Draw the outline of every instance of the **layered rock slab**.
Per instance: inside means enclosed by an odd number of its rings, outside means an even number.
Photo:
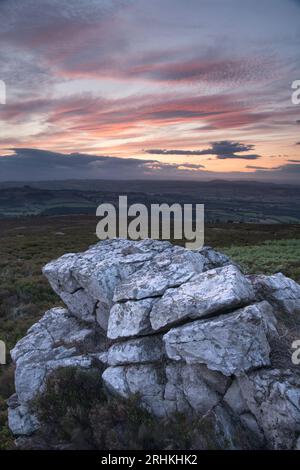
[[[123,366],[110,367],[105,370],[103,374],[103,379],[108,389],[113,394],[128,398],[132,395],[137,394],[140,398],[143,405],[153,414],[160,417],[173,416],[171,415],[177,412],[189,414],[195,412],[205,414],[220,402],[228,384],[228,380],[220,374],[209,371],[204,366],[196,365],[169,363],[165,365],[160,363],[151,363],[147,364],[138,364]]]
[[[137,364],[125,367],[123,366],[110,367],[105,370],[102,376],[105,383],[108,389],[112,394],[127,398],[133,395],[138,395],[142,401],[143,406],[149,411],[158,417],[162,417],[166,416],[166,406],[164,398],[165,378],[165,372],[163,366],[151,364]]]
[[[176,246],[172,246],[169,242],[161,242],[153,240],[145,240],[138,243],[123,239],[114,239],[101,242],[83,253],[65,255],[58,260],[48,263],[43,270],[53,289],[62,299],[73,314],[82,319],[93,322],[96,318],[98,322],[106,331],[108,322],[109,311],[114,302],[132,299],[139,299],[161,295],[169,287],[177,286],[191,278],[195,274],[204,271],[205,258],[199,253]]]
[[[206,364],[209,369],[222,372],[225,376],[238,375],[248,370],[270,365],[270,348],[267,336],[268,332],[265,319],[267,315],[272,315],[272,308],[266,301],[261,303],[249,306],[230,314],[223,315],[210,320],[198,320],[186,325],[172,329],[163,337],[168,358],[177,361],[184,361],[189,364]]]
[[[252,286],[238,268],[232,265],[224,267],[210,270],[201,274],[194,276],[192,280],[183,284],[176,289],[170,289],[153,305],[150,315],[150,322],[153,330],[158,330],[167,326],[184,320],[195,319],[212,315],[215,313],[219,314],[225,311],[229,311],[254,301],[255,297]]]
[[[109,348],[107,358],[108,365],[122,365],[138,363],[142,364],[152,362],[162,362],[165,356],[164,344],[161,336],[148,337],[134,339],[129,341],[116,343]]]
[[[108,325],[107,336],[111,339],[124,338],[128,337],[148,334],[152,332],[152,327],[150,321],[150,313],[154,304],[159,299],[153,298],[148,298],[137,301],[130,301],[114,304],[110,311]]]
[[[212,269],[200,274],[194,274],[191,280],[186,281],[176,288],[169,288],[165,290],[161,297],[150,298],[120,302],[116,303],[111,309],[108,324],[108,337],[114,339],[146,334],[160,330],[175,324],[192,319],[211,316],[215,313],[219,314],[248,304],[255,300],[254,290],[249,282],[237,267],[233,265]],[[125,295],[123,284],[123,300],[131,296],[131,291]]]
[[[249,281],[252,283],[257,297],[262,299],[267,298],[274,306],[278,311],[282,311],[288,314],[300,314],[300,285],[291,279],[288,278],[281,273],[270,276],[262,275],[256,275],[248,276]]]

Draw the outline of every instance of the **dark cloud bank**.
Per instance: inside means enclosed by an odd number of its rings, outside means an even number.
[[[230,173],[212,172],[206,171],[203,165],[188,163],[177,164],[160,162],[156,160],[142,160],[131,158],[122,158],[107,156],[98,156],[75,153],[65,154],[36,149],[20,148],[14,150],[13,154],[0,156],[0,181],[27,181],[50,180],[81,179],[168,179],[178,180],[183,179],[206,180],[219,178],[228,179],[240,179],[295,183],[299,183],[300,165],[296,163],[291,163],[269,170],[263,168],[248,166],[256,171],[250,173],[234,172]],[[232,145],[231,151],[247,151],[253,147]],[[211,151],[220,150],[223,144],[217,143]]]

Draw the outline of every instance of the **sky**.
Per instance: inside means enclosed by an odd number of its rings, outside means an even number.
[[[210,179],[214,178],[247,179],[281,182],[298,182],[300,174],[300,106],[292,103],[292,83],[300,78],[300,0],[67,0],[0,0],[0,79],[6,86],[6,104],[0,104],[0,181],[81,178],[113,178]]]

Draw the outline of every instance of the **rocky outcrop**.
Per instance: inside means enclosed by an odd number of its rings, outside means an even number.
[[[287,278],[282,273],[278,273],[271,276],[260,275],[248,276],[248,278],[252,284],[258,298],[267,298],[278,311],[283,311],[289,314],[300,314],[300,285],[291,279]]]
[[[278,328],[282,315],[299,315],[300,285],[280,274],[273,276],[247,276],[226,256],[208,247],[193,251],[164,242],[149,240],[138,242],[119,239],[99,243],[83,253],[66,255],[46,265],[44,272],[52,287],[67,307],[49,310],[43,317],[12,350],[11,354],[16,366],[15,378],[16,394],[9,401],[9,425],[15,435],[25,436],[33,433],[41,426],[31,407],[32,400],[44,390],[46,379],[52,371],[61,367],[98,368],[108,393],[126,398],[137,394],[142,406],[157,417],[167,418],[178,412],[193,417],[197,416],[207,432],[199,433],[196,440],[198,448],[258,448],[291,449],[297,447],[300,434],[300,379],[296,371],[279,368],[273,361],[274,347],[280,343]]]

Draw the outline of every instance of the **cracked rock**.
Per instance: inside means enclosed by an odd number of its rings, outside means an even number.
[[[258,298],[268,298],[268,301],[276,307],[279,312],[282,310],[289,314],[300,314],[300,285],[291,279],[288,278],[281,273],[278,273],[272,276],[258,275],[247,276],[252,283]]]
[[[262,369],[243,376],[238,379],[241,390],[249,408],[256,418],[258,423],[263,430],[270,448],[277,449],[290,449],[294,447],[300,432],[300,388],[299,377],[295,376],[292,371],[288,371]]]
[[[161,337],[153,336],[140,338],[118,343],[112,345],[108,351],[108,356],[107,360],[109,365],[120,365],[136,363],[157,362],[162,361],[165,356],[164,345]]]
[[[107,334],[108,338],[114,339],[147,334],[151,332],[152,328],[150,322],[150,312],[157,299],[153,298],[148,298],[137,301],[129,301],[115,304],[110,311]]]
[[[102,377],[106,386],[111,393],[119,395],[126,398],[136,394],[140,396],[143,406],[150,412],[159,417],[163,417],[167,415],[166,405],[164,400],[165,378],[165,372],[163,366],[151,364],[147,364],[143,365],[137,365],[110,367],[105,370]]]
[[[150,320],[153,330],[158,330],[162,328],[184,320],[201,318],[233,309],[247,304],[254,300],[255,296],[251,285],[237,267],[231,265],[225,267],[205,272],[196,276],[189,282],[185,283],[176,289],[169,289],[153,306],[150,315]]]
[[[167,356],[171,359],[177,361],[182,360],[190,364],[200,363],[206,364],[209,369],[219,371],[228,376],[233,374],[238,375],[251,369],[270,365],[270,347],[267,338],[264,318],[265,310],[272,309],[266,301],[255,305],[248,306],[233,313],[219,316],[210,320],[198,320],[186,325],[172,329],[163,337],[166,347]]]
[[[181,247],[175,246],[164,251],[151,259],[151,263],[147,263],[139,270],[117,286],[115,290],[114,298],[114,302],[130,300],[135,300],[162,295],[168,288],[179,286],[190,279],[196,274],[202,272],[204,267],[204,258],[201,254],[185,249]]]
[[[15,385],[18,407],[9,407],[9,421],[11,430],[15,434],[25,434],[25,429],[29,430],[32,423],[37,424],[37,419],[31,414],[28,404],[38,393],[42,392],[47,377],[53,370],[63,367],[79,367],[88,368],[92,366],[93,359],[88,352],[94,341],[94,331],[84,326],[74,317],[70,316],[67,310],[59,307],[48,311],[41,320],[29,329],[26,336],[17,343],[11,354],[16,367],[15,372]],[[79,353],[82,348],[86,349],[86,354]],[[20,433],[21,427],[24,432]]]

